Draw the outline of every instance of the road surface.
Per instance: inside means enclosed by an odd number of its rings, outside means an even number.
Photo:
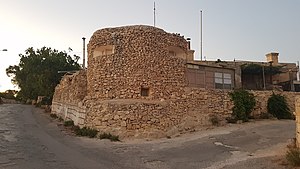
[[[0,105],[0,168],[5,169],[114,169],[197,169],[201,168],[206,169],[255,168],[259,169],[266,168],[287,168],[274,161],[274,156],[280,154],[282,155],[288,139],[295,137],[295,122],[289,120],[279,121],[275,120],[259,121],[237,125],[230,125],[209,130],[199,131],[193,133],[181,135],[180,137],[150,141],[136,140],[129,140],[122,142],[114,143],[107,140],[92,139],[72,136],[60,128],[54,120],[41,110],[28,105],[12,104]]]

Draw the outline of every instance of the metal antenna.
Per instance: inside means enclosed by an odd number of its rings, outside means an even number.
[[[84,70],[85,68],[85,39],[87,38],[84,37],[82,38],[83,42],[83,65],[82,66]]]
[[[154,28],[156,25],[156,15],[155,11],[156,13],[155,2],[154,0],[154,9],[153,7],[154,11]]]
[[[200,50],[201,62],[202,60],[202,56],[203,52],[202,45],[203,41],[202,43],[202,33],[203,29],[202,24],[202,9],[200,12],[200,29],[201,27],[200,36]]]

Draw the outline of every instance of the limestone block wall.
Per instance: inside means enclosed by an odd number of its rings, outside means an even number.
[[[86,113],[86,108],[84,105],[84,99],[86,95],[87,91],[87,87],[86,89],[87,83],[86,72],[85,70],[81,70],[71,75],[65,75],[60,82],[60,84],[56,86],[51,108],[51,112],[56,114],[60,117],[61,117],[65,120],[73,120],[75,124],[76,125],[83,126],[84,124]]]
[[[188,131],[205,126],[211,126],[210,118],[215,114],[221,122],[225,123],[225,118],[231,115],[231,109],[233,105],[226,91],[218,90],[208,90],[196,88],[185,88],[184,93],[181,97],[167,100],[159,100],[157,101],[141,99],[120,99],[96,101],[87,102],[88,106],[86,107],[90,107],[89,114],[86,119],[86,125],[93,128],[97,128],[98,130],[108,132],[122,136],[120,137],[155,138],[164,137],[186,131]]]

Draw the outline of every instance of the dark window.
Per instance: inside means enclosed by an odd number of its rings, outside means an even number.
[[[141,96],[149,96],[149,88],[141,87]]]

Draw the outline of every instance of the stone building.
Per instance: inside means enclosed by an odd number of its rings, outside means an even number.
[[[102,132],[108,132],[125,137],[148,137],[152,138],[163,137],[205,126],[211,125],[210,118],[217,117],[222,124],[226,117],[230,116],[233,104],[228,94],[229,89],[233,89],[237,83],[236,68],[225,68],[219,65],[209,65],[199,64],[193,61],[193,55],[194,51],[190,49],[190,42],[178,34],[168,33],[161,29],[150,26],[137,25],[102,29],[95,32],[90,39],[88,46],[88,70],[82,70],[72,75],[66,75],[55,89],[52,105],[52,112],[65,119],[72,119],[76,125],[94,128]],[[259,106],[256,110],[259,115],[261,110]]]

